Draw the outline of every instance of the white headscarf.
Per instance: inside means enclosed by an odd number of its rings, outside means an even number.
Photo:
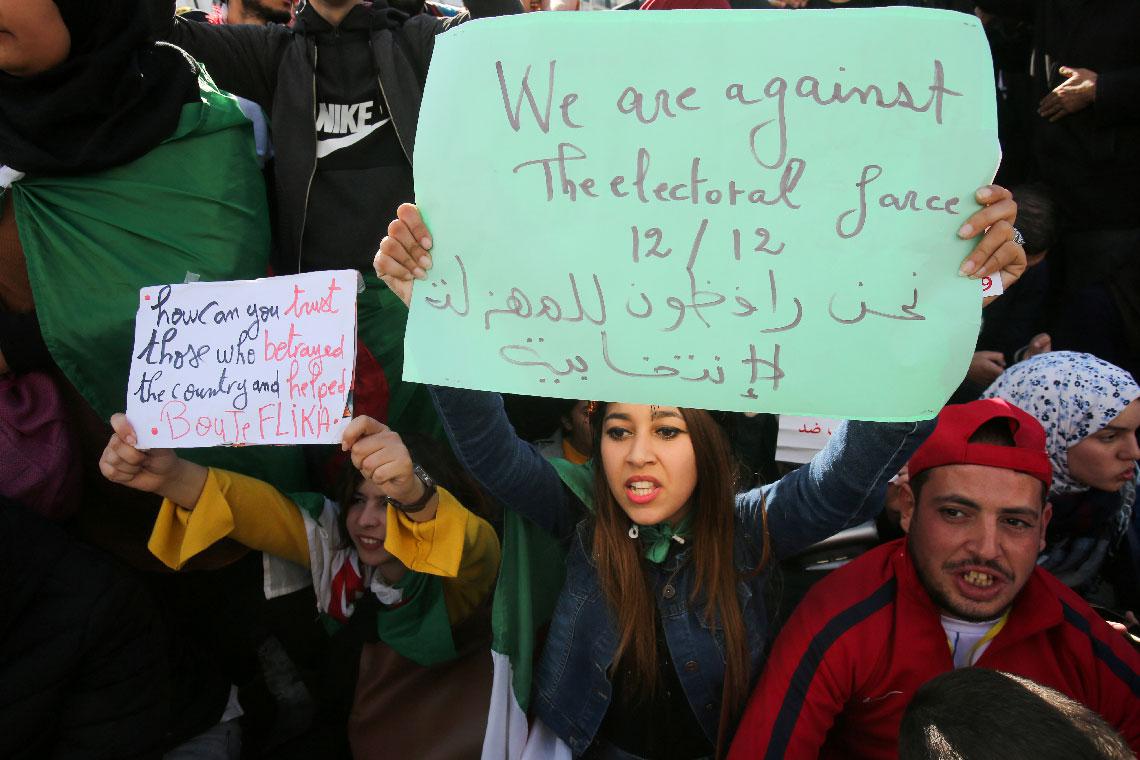
[[[1048,452],[1053,470],[1052,495],[1062,495],[1086,491],[1090,487],[1073,479],[1068,469],[1068,452],[1071,447],[1105,427],[1122,412],[1127,405],[1140,396],[1140,387],[1129,373],[1090,354],[1063,351],[1045,353],[1016,364],[1001,375],[983,394],[983,398],[999,397],[1012,403],[1036,418],[1045,429]]]

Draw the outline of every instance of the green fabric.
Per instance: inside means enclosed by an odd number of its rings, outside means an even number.
[[[365,273],[364,277],[365,291],[357,298],[358,338],[383,369],[389,392],[387,419],[381,421],[401,433],[418,432],[442,439],[442,428],[426,387],[418,383],[405,382],[401,379],[404,359],[403,346],[408,309],[373,273]],[[371,413],[362,408],[359,413]]]
[[[382,607],[377,614],[377,637],[403,656],[425,667],[454,659],[457,655],[452,636],[452,630],[443,592],[442,579],[438,576],[410,571],[392,587],[403,591],[403,604],[390,608]],[[325,497],[318,493],[304,492],[288,494],[301,511],[318,522],[324,511]],[[328,633],[333,634],[342,628],[343,624],[326,614],[322,614],[321,619]]]
[[[139,289],[144,286],[183,282],[190,271],[206,281],[257,278],[267,272],[270,239],[264,182],[257,165],[250,125],[232,97],[223,93],[200,71],[201,100],[184,106],[178,126],[166,141],[133,163],[89,175],[60,177],[26,177],[12,186],[16,221],[45,342],[58,366],[103,419],[125,407]],[[257,447],[237,449],[199,449],[186,452],[187,458],[205,465],[221,467],[264,479],[285,491],[305,488],[305,469],[296,448]]]
[[[551,535],[513,511],[505,510],[504,517],[501,565],[492,608],[493,650],[508,655],[512,668],[512,690],[519,705],[524,712],[529,708],[531,683],[533,674],[537,629],[551,619],[558,596],[564,582],[566,549]]]
[[[492,608],[493,650],[508,656],[511,664],[513,693],[521,710],[529,710],[537,630],[551,619],[558,596],[564,583],[566,548],[551,535],[515,512],[506,509],[504,516],[501,566]],[[593,461],[578,465],[561,458],[550,459],[562,482],[592,510]]]
[[[675,528],[667,521],[654,525],[638,526],[638,534],[643,546],[646,559],[654,563],[659,564],[665,560],[673,543],[684,543],[690,532],[692,521],[692,514],[687,514]]]
[[[377,614],[377,631],[378,639],[393,648],[397,653],[422,666],[427,667],[453,659],[457,656],[442,588],[442,579],[436,576],[409,571],[394,587],[403,590],[405,602],[397,607],[381,609]],[[332,635],[344,628],[343,624],[323,612],[320,617],[326,632]]]
[[[377,615],[377,629],[380,640],[392,647],[395,651],[420,665],[427,667],[453,659],[457,656],[443,593],[442,579],[438,576],[409,571],[395,586],[403,591],[404,603],[396,607],[382,609]]]
[[[310,492],[293,492],[285,494],[303,513],[307,515],[315,522],[319,522],[323,512],[326,499],[322,494]]]
[[[594,460],[590,459],[581,464],[575,464],[563,458],[551,458],[550,463],[555,469],[563,483],[581,500],[588,510],[593,511],[594,506],[593,491],[594,467]]]

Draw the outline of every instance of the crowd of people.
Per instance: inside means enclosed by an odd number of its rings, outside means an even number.
[[[1001,278],[1007,292],[985,309],[974,355],[956,392],[935,419],[916,423],[843,422],[808,465],[776,462],[776,418],[670,406],[522,397],[404,382],[402,345],[412,287],[432,268],[432,234],[414,203],[412,163],[421,98],[437,36],[473,17],[578,9],[573,0],[466,0],[466,8],[421,0],[234,0],[178,9],[170,0],[0,0],[0,756],[18,758],[594,758],[1128,758],[1140,751],[1140,524],[1136,506],[1140,449],[1140,6],[1133,0],[756,0],[643,0],[618,9],[785,10],[915,5],[978,15],[992,48],[1003,159],[995,184],[977,189],[968,272]],[[245,279],[335,269],[361,272],[353,417],[338,446],[143,449],[123,409],[139,288],[156,284]],[[869,523],[875,538],[829,573],[803,570],[805,553],[842,530]],[[352,106],[352,125],[333,115]]]

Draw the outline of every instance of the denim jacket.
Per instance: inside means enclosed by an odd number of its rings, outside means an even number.
[[[567,571],[534,682],[533,704],[538,716],[579,756],[593,743],[613,696],[609,673],[618,643],[614,619],[603,596],[591,552],[592,537],[586,509],[534,447],[515,436],[498,395],[467,390],[437,387],[431,389],[446,431],[462,463],[503,506],[516,511],[568,544]],[[734,553],[737,566],[743,573],[757,566],[762,552],[761,509],[766,504],[771,545],[776,559],[787,557],[828,536],[873,517],[883,502],[886,484],[934,427],[930,423],[844,423],[833,435],[826,448],[808,464],[769,485],[737,496]],[[689,549],[671,552],[666,561],[648,570],[672,659],[690,706],[711,743],[716,742],[725,664],[723,633],[705,622],[703,605],[691,603],[693,568]],[[767,573],[739,582],[738,594],[746,626],[753,683],[758,677],[767,640],[767,615],[762,597]]]

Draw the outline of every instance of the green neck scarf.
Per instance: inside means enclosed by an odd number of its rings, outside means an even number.
[[[644,526],[633,525],[629,533],[631,538],[640,538],[643,544],[646,558],[651,562],[658,564],[664,561],[673,542],[685,544],[690,532],[692,517],[691,512],[674,527],[668,522],[663,522],[656,525]]]

